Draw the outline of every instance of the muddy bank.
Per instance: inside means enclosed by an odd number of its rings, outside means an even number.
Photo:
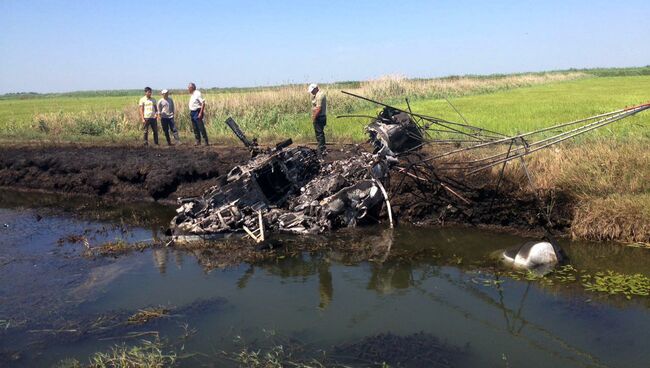
[[[196,195],[216,183],[215,179],[235,165],[248,159],[248,151],[235,147],[199,147],[187,146],[152,148],[129,146],[108,146],[102,147],[79,145],[17,146],[0,147],[0,186],[21,189],[41,190],[64,193],[95,195],[127,200],[153,200],[174,202],[176,197]]]
[[[226,173],[234,166],[246,162],[250,156],[246,148],[217,146],[205,147],[188,146],[149,148],[137,146],[43,145],[11,145],[0,148],[0,187],[24,190],[39,190],[51,192],[97,196],[110,200],[131,201],[156,201],[167,204],[175,204],[177,198],[200,195],[208,188],[219,183],[218,176]],[[404,223],[427,224],[465,224],[517,229],[525,231],[536,230],[544,218],[540,212],[540,204],[533,195],[523,192],[507,179],[502,183],[499,192],[494,191],[496,180],[489,172],[483,177],[474,177],[472,185],[461,192],[453,193],[440,186],[424,183],[418,179],[395,172],[391,174],[391,181],[389,190],[396,220]],[[551,215],[556,230],[564,232],[570,227],[572,200],[560,193],[553,193],[554,206]],[[332,147],[325,161],[332,161],[369,150],[369,147],[348,145]],[[455,195],[460,194],[466,201]]]

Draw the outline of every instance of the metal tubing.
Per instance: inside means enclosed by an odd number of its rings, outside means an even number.
[[[608,117],[582,126],[542,140],[528,144],[527,148],[536,147],[550,141],[558,140],[565,137],[573,137],[627,117],[638,113],[646,109],[650,108],[650,106],[643,105],[634,109],[625,109],[617,110],[613,116],[612,113],[602,114],[598,116],[603,116],[612,115]],[[493,160],[497,160],[507,154],[502,152],[494,155],[478,159],[462,162],[463,166],[454,167],[455,169],[470,168],[475,165],[471,164]],[[518,138],[528,135],[530,135],[551,129],[547,128],[540,131],[526,133],[508,139],[514,142]],[[468,151],[479,146],[486,146],[489,144],[482,144],[461,150]],[[583,122],[595,118],[594,117],[581,119]],[[515,152],[519,152],[523,147],[517,147]],[[575,122],[561,124],[564,126],[571,124],[575,124]],[[444,156],[447,154],[437,155],[436,159]],[[453,165],[459,163],[448,163]],[[504,138],[503,142],[508,141]],[[460,152],[460,150],[455,150],[456,152]],[[440,163],[444,165],[447,163]]]
[[[525,153],[514,155],[506,159],[501,159],[479,168],[472,171],[467,174],[473,174],[477,172],[491,167],[505,161],[508,161],[515,158],[522,157],[542,149],[553,145],[578,135],[583,134],[587,132],[610,124],[621,119],[635,114],[646,109],[650,108],[650,106],[648,106],[638,110],[627,110],[629,111],[616,118],[609,121],[606,120],[601,124],[597,126],[592,126],[585,130],[584,131],[576,132],[570,135],[561,138],[554,141],[538,147],[534,149],[526,151]]]
[[[495,193],[491,201],[488,212],[491,212],[495,198],[498,193],[504,174],[507,162],[508,161],[504,162],[502,167],[495,191]],[[514,142],[512,140],[511,143],[509,147],[508,152],[506,157],[508,157],[511,150]]]
[[[482,143],[474,146],[468,147],[463,148],[428,158],[427,161],[436,159],[457,153],[471,150],[480,148],[491,145],[496,144],[507,142],[512,139],[520,138],[547,131],[556,129],[567,126],[573,125],[578,123],[596,119],[602,117],[613,115],[627,110],[621,109],[615,111],[594,116],[582,119],[545,128],[530,132],[524,133],[511,137],[501,139],[494,141]]]
[[[345,91],[341,91],[342,93],[370,102],[402,112],[407,113],[410,115],[438,124],[442,123],[465,127],[476,130],[484,131],[499,135],[503,134],[487,130],[482,128],[449,121],[435,117],[428,116],[415,113],[411,113],[407,111],[384,103],[362,96],[358,95]],[[463,134],[469,134],[464,132],[459,132]]]

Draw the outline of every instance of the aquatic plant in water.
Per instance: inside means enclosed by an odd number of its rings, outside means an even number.
[[[597,272],[593,275],[583,270],[580,271],[571,265],[566,265],[556,269],[553,273],[543,276],[538,276],[530,272],[524,272],[520,271],[503,273],[512,280],[523,281],[537,281],[545,285],[552,285],[556,283],[569,283],[580,282],[586,291],[606,293],[610,295],[624,295],[629,301],[633,296],[646,297],[650,295],[650,278],[642,274],[626,275],[609,270],[604,272]],[[483,283],[488,287],[491,283]]]
[[[139,311],[128,318],[127,323],[139,325],[144,324],[152,320],[160,318],[166,317],[170,314],[170,309],[162,306],[157,307],[153,307],[139,310]]]
[[[611,295],[620,294],[625,295],[626,299],[630,299],[634,296],[650,296],[650,278],[641,274],[628,275],[622,274],[610,270],[606,272],[597,272],[594,276],[588,275],[582,276],[586,281],[582,283],[585,289],[591,291],[607,293]]]

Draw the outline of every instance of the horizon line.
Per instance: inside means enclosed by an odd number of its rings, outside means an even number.
[[[575,72],[585,72],[597,70],[621,70],[650,68],[650,65],[645,65],[614,67],[604,67],[606,66],[583,68],[554,69],[548,70],[519,72],[505,73],[475,74],[451,74],[443,76],[433,77],[410,77],[402,76],[407,80],[429,80],[470,77],[487,77],[550,73]],[[106,89],[71,90],[71,91],[46,92],[25,91],[15,92],[8,92],[0,94],[0,98],[18,96],[37,96],[60,95],[68,95],[88,93],[133,92],[138,91],[145,87],[140,88]],[[277,88],[302,85],[306,85],[311,82],[303,82],[301,83],[293,83],[273,84],[252,86],[202,87],[197,89],[212,91],[219,90],[248,90]],[[386,74],[375,78],[360,80],[345,80],[329,82],[315,82],[325,86],[331,85],[360,83],[394,76],[399,77],[403,75],[397,74]],[[186,88],[173,88],[165,87],[163,88],[151,88],[155,91],[160,91],[163,89],[174,91],[184,90]]]

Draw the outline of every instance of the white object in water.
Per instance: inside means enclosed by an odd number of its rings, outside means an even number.
[[[503,252],[502,257],[505,262],[511,264],[517,268],[533,269],[541,267],[552,267],[558,264],[561,258],[556,251],[554,246],[550,242],[544,241],[536,241],[532,242],[528,242],[519,247],[509,249]]]

